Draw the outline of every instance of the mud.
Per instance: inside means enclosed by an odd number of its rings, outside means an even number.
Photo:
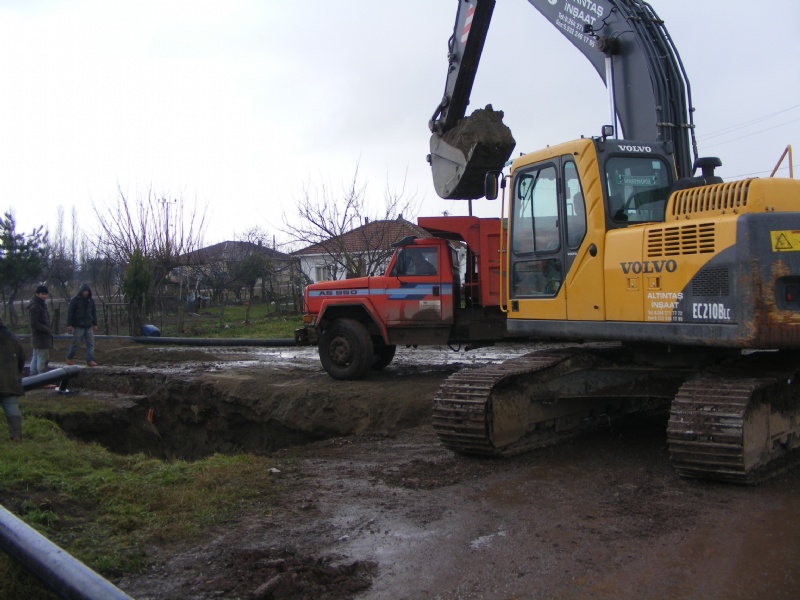
[[[489,104],[485,109],[478,109],[468,117],[462,119],[451,129],[440,136],[435,133],[431,139],[431,151],[430,160],[436,192],[443,198],[456,199],[473,199],[482,197],[485,193],[484,182],[487,172],[502,170],[513,150],[515,142],[510,129],[502,122],[503,112],[494,110]]]
[[[444,141],[460,150],[468,157],[474,152],[475,146],[479,144],[486,149],[491,149],[492,156],[496,156],[501,165],[507,160],[516,144],[510,129],[503,123],[504,111],[495,111],[491,105],[487,105],[484,109],[477,109],[468,117],[460,120],[456,126],[442,136]]]
[[[322,372],[313,349],[167,349],[119,346],[97,350],[101,367],[86,370],[73,384],[83,391],[71,397],[45,396],[44,402],[63,403],[94,394],[119,403],[138,423],[153,409],[152,424],[162,439],[195,437],[186,446],[187,453],[223,449],[268,452],[274,458],[283,492],[271,513],[245,513],[208,531],[204,543],[190,546],[177,539],[149,550],[150,569],[116,582],[136,599],[220,598],[638,598],[797,598],[800,578],[800,469],[789,470],[756,487],[741,487],[679,479],[668,462],[665,417],[632,418],[562,445],[505,460],[475,460],[443,450],[427,422],[435,388],[453,370],[498,361],[530,349],[512,345],[457,355],[443,349],[398,350],[397,359],[384,371],[363,382],[333,382]],[[278,430],[300,436],[286,444],[277,444]]]

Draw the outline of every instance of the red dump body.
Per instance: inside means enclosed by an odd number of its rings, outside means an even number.
[[[464,298],[484,307],[500,305],[500,296],[503,283],[501,277],[504,257],[501,253],[501,220],[496,218],[460,217],[419,217],[418,224],[435,236],[450,240],[465,242],[468,250],[464,289]]]

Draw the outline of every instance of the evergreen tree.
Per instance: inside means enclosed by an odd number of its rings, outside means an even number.
[[[30,234],[26,235],[17,232],[15,218],[9,213],[5,213],[3,218],[0,218],[0,287],[2,295],[4,314],[8,308],[8,314],[12,328],[16,328],[18,324],[18,317],[13,304],[22,286],[40,278],[47,265],[47,257],[48,235],[41,225]]]
[[[122,291],[129,303],[131,322],[131,335],[140,335],[144,314],[148,301],[148,295],[152,279],[152,273],[147,260],[140,249],[136,248],[133,252],[123,277],[122,286]]]

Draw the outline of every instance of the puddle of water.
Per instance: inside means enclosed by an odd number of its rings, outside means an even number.
[[[494,539],[500,537],[506,537],[506,531],[499,531],[496,533],[482,536],[475,539],[469,544],[469,548],[473,550],[477,550],[487,546],[491,545]]]

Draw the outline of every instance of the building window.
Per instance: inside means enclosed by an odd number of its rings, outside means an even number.
[[[316,282],[324,281],[328,281],[332,279],[329,267],[325,265],[315,266],[315,278],[314,278]]]

